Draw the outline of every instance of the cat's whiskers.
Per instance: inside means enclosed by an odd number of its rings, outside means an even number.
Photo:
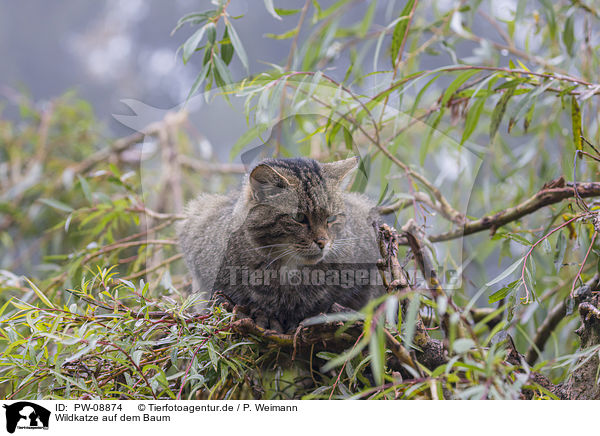
[[[258,247],[252,248],[245,250],[245,252],[252,251],[254,251],[269,248],[278,247],[289,246],[289,244],[287,243],[281,243],[279,244],[272,244]]]
[[[352,250],[354,246],[353,242],[341,240],[334,240],[330,247],[330,251],[331,255],[336,256],[343,257],[347,257],[349,254],[348,250]]]
[[[285,250],[276,257],[269,262],[264,268],[265,269],[266,269],[276,261],[287,255],[292,254],[294,250],[293,247],[292,247]]]
[[[342,250],[341,252],[341,247],[337,246],[334,244],[332,244],[330,248],[330,253],[328,254],[335,256],[343,254]]]
[[[347,247],[352,247],[354,246],[352,243],[344,241],[334,241],[331,245],[331,249],[337,249]]]
[[[293,251],[291,254],[285,262],[284,265],[285,266],[287,267],[289,264],[291,260],[298,260],[300,259]]]

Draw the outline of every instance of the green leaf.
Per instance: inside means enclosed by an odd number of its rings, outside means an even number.
[[[516,233],[513,233],[505,231],[501,229],[501,230],[496,233],[493,237],[492,240],[503,239],[509,239],[514,241],[522,245],[527,246],[531,246],[532,242],[520,235]]]
[[[510,113],[510,118],[516,121],[528,112],[531,106],[534,105],[539,95],[546,91],[554,82],[554,80],[548,80],[543,85],[539,86],[534,89],[530,91],[521,98]]]
[[[55,307],[52,303],[36,285],[30,280],[26,277],[24,277],[24,278],[38,297],[44,304],[50,308],[55,309]]]
[[[218,359],[217,354],[211,341],[207,343],[207,348],[210,360],[215,370],[216,371],[218,367]]]
[[[368,338],[364,338],[355,346],[347,350],[343,353],[336,357],[328,361],[321,369],[322,372],[327,372],[332,369],[344,364],[345,362],[350,360],[359,355],[368,343]]]
[[[223,81],[225,85],[231,84],[233,81],[231,74],[229,70],[221,58],[214,56],[216,57],[213,57],[214,64],[218,73],[219,76]]]
[[[577,101],[576,96],[572,95],[571,98],[571,114],[573,137],[574,145],[577,150],[582,150],[582,141],[581,136],[582,132],[581,125],[582,121],[580,107]]]
[[[410,113],[412,117],[414,114],[422,97],[425,93],[428,88],[441,76],[441,74],[437,74],[426,83],[419,91],[417,95],[414,100],[412,108]]]
[[[506,90],[501,97],[495,107],[493,112],[490,127],[490,139],[493,140],[498,130],[501,121],[506,109],[509,99],[513,96],[515,92],[515,88],[511,87]]]
[[[135,350],[131,355],[132,359],[135,364],[139,366],[141,359],[144,353],[144,350]]]
[[[542,241],[542,246],[544,250],[545,253],[550,253],[551,249],[550,242],[549,244],[548,238],[544,238]]]
[[[264,0],[264,3],[267,10],[273,17],[279,20],[283,20],[282,19],[277,13],[274,7],[273,0]]]
[[[246,52],[236,31],[229,21],[226,25],[227,26],[228,34],[234,49],[237,55],[247,72],[249,71],[249,67],[248,58]]]
[[[487,288],[501,281],[507,277],[514,272],[519,265],[523,262],[524,258],[520,258],[511,265],[495,278],[486,284]]]
[[[355,178],[353,183],[350,189],[352,193],[353,192],[357,192],[364,193],[366,189],[371,168],[372,162],[372,158],[371,154],[367,154],[365,157],[360,160],[359,171],[355,171]]]
[[[366,35],[372,23],[374,15],[377,2],[371,2],[367,10],[365,15],[358,28],[357,36],[360,38],[364,38]]]
[[[320,14],[322,11],[322,9],[318,1],[316,0],[311,0],[312,3],[316,10],[316,15]]]
[[[376,385],[382,385],[384,380],[385,366],[385,342],[384,331],[381,320],[379,321],[369,341],[369,351],[371,358],[370,362],[373,373],[373,375]]]
[[[289,9],[275,8],[275,12],[280,16],[286,16],[293,15],[301,11],[301,9]]]
[[[562,266],[564,259],[565,251],[566,253],[567,240],[563,233],[564,232],[560,232],[557,239],[555,256],[554,261],[556,272],[558,274],[560,269]]]
[[[180,28],[187,23],[194,25],[200,24],[207,20],[208,18],[213,16],[217,12],[214,10],[204,12],[200,13],[195,13],[189,14],[185,16],[178,20],[177,24],[173,30],[172,29],[171,36]]]
[[[574,35],[574,16],[572,15],[566,19],[564,26],[563,35],[563,41],[570,57],[574,57],[575,54],[574,45],[575,40]]]
[[[488,304],[492,304],[503,299],[513,291],[520,283],[520,279],[512,282],[508,285],[495,292],[491,295],[488,298]]]
[[[523,123],[523,128],[525,132],[526,133],[529,127],[534,113],[535,107],[535,102],[530,106],[528,111],[524,118]]]
[[[400,18],[397,23],[394,29],[392,36],[391,53],[391,57],[392,65],[395,66],[396,64],[398,54],[408,26],[409,20],[409,15],[412,8],[415,0],[409,0],[406,4],[400,15]]]
[[[206,78],[209,72],[211,66],[210,62],[203,65],[203,66],[187,96],[186,101],[187,102],[190,98],[198,89],[202,84]]]
[[[458,354],[464,353],[474,348],[475,344],[473,340],[468,338],[459,338],[454,341],[452,345],[453,351]]]
[[[510,80],[508,80],[503,83],[495,88],[495,91],[497,91],[505,89],[510,89],[518,87],[518,86],[527,82],[527,78],[513,78]],[[524,67],[520,67],[525,70],[526,68]]]
[[[291,30],[282,34],[278,34],[268,33],[264,35],[266,37],[277,40],[282,40],[291,38],[295,37],[299,29],[295,28]]]
[[[352,0],[339,0],[323,11],[316,1],[313,1],[313,5],[314,5],[318,12],[317,19],[322,20],[326,18],[335,13],[344,5],[350,2]]]
[[[461,139],[461,145],[464,144],[473,133],[478,123],[479,119],[484,107],[485,102],[485,98],[478,98],[470,109],[468,113],[465,121],[465,125]]]
[[[54,199],[39,199],[36,201],[38,201],[56,209],[67,212],[73,212],[74,210],[72,207],[66,204]]]
[[[233,48],[229,34],[229,30],[226,25],[226,28],[220,41],[219,41],[221,57],[228,66],[232,56],[234,52]]]
[[[450,99],[453,95],[460,87],[462,85],[471,77],[476,74],[480,72],[479,70],[467,70],[458,75],[450,84],[444,93],[443,98],[442,96],[441,106],[446,106]]]
[[[206,31],[208,24],[207,24],[196,31],[191,37],[187,39],[183,46],[183,55],[182,53],[183,62],[186,63],[197,48],[201,41]]]
[[[353,138],[351,133],[348,129],[344,127],[343,130],[344,141],[345,143],[346,149],[351,150],[353,149]]]
[[[211,22],[206,25],[207,39],[210,44],[215,44],[216,40],[216,24]]]
[[[78,174],[77,176],[79,180],[80,184],[81,187],[85,197],[90,204],[94,203],[93,202],[93,199],[90,187],[88,183],[82,176]]]
[[[539,0],[544,7],[544,14],[546,18],[551,39],[555,39],[556,33],[556,17],[552,0]]]
[[[416,323],[417,317],[420,307],[420,296],[416,294],[412,296],[409,304],[407,312],[406,317],[402,324],[404,328],[403,337],[403,341],[407,346],[414,347],[413,342],[414,335],[416,328]]]

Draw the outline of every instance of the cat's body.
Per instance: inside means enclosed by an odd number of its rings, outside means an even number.
[[[334,303],[353,309],[360,309],[372,298],[382,293],[384,289],[377,282],[376,260],[378,256],[373,227],[373,205],[362,195],[343,192],[340,188],[342,179],[357,166],[355,158],[324,165],[309,159],[268,159],[254,168],[240,191],[225,196],[202,194],[187,206],[187,217],[178,228],[180,243],[188,266],[194,277],[194,290],[213,293],[219,291],[235,304],[247,307],[260,325],[285,331],[292,329],[303,319],[328,311]]]

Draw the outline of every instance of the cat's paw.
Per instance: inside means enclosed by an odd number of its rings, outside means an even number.
[[[233,321],[241,319],[253,319],[250,315],[250,311],[247,306],[236,305],[229,309],[233,314]]]
[[[253,311],[252,317],[258,326],[267,330],[271,330],[277,333],[284,333],[284,329],[280,322],[275,318],[269,316],[263,311],[259,309]]]
[[[233,321],[245,319],[249,319],[258,327],[265,330],[270,330],[279,333],[286,333],[280,322],[276,319],[267,315],[263,310],[240,305],[235,305],[231,310],[233,314]]]

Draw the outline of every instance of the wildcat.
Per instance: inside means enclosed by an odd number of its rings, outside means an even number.
[[[246,177],[241,189],[228,195],[201,194],[186,207],[187,218],[178,225],[177,232],[184,257],[193,277],[194,291],[207,291],[213,296],[217,291],[234,304],[244,306],[260,326],[280,331],[291,331],[305,318],[329,311],[334,303],[357,311],[372,298],[384,292],[375,266],[378,255],[372,222],[375,217],[373,205],[364,195],[344,192],[342,186],[344,179],[357,168],[358,158],[353,158],[324,164],[308,158],[288,159],[266,159],[255,166]]]

